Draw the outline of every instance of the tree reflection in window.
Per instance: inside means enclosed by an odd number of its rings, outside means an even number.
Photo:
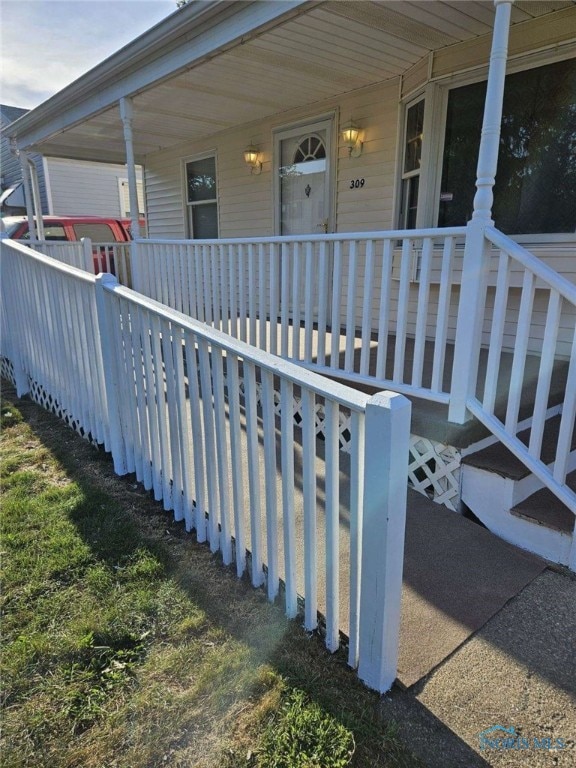
[[[576,60],[572,59],[510,75],[506,79],[498,167],[494,192],[493,217],[499,229],[510,234],[560,232],[574,232],[576,228]],[[449,96],[441,191],[452,198],[440,203],[439,226],[465,225],[472,212],[478,151],[486,84],[478,83],[452,90]]]
[[[312,134],[298,141],[298,145],[295,151],[292,164],[280,167],[280,174],[282,177],[289,176],[299,176],[305,173],[315,172],[325,170],[326,150],[325,144],[319,136]],[[325,161],[323,162],[316,162],[315,166],[311,166],[305,169],[301,168],[303,163],[310,163],[315,161]]]
[[[187,188],[188,202],[196,202],[216,199],[216,184],[215,161],[215,157],[211,157],[187,163]]]

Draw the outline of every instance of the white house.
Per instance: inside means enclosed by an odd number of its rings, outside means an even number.
[[[469,507],[487,526],[512,542],[574,568],[576,353],[576,3],[570,1],[332,1],[300,0],[244,2],[197,0],[186,5],[43,104],[17,120],[8,131],[22,151],[85,162],[128,163],[131,198],[136,199],[135,163],[143,165],[149,240],[137,242],[133,256],[138,289],[275,352],[357,385],[394,389],[414,399],[411,482],[455,508]],[[162,290],[161,259],[179,263],[171,289]],[[223,298],[233,272],[237,279],[238,305]]]

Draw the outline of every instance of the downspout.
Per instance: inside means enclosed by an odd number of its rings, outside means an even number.
[[[485,235],[486,228],[494,224],[492,217],[493,193],[498,159],[508,47],[512,0],[494,0],[496,8],[483,120],[477,167],[477,176],[472,218],[467,226],[456,334],[448,419],[452,422],[461,424],[471,417],[465,406],[469,398],[475,396],[485,299],[489,266],[489,250]]]

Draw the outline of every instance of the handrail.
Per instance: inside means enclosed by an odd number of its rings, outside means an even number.
[[[517,261],[569,301],[576,306],[576,285],[566,279],[522,246],[497,229],[490,227],[485,230],[486,237],[491,243]],[[574,256],[576,257],[576,248]]]
[[[524,248],[496,229],[489,227],[484,230],[485,240],[500,250],[500,262],[496,290],[491,310],[487,312],[484,290],[477,327],[489,323],[489,350],[482,397],[477,396],[476,391],[482,383],[476,373],[466,399],[466,408],[493,433],[532,473],[576,515],[576,493],[566,485],[566,477],[573,468],[572,438],[576,413],[576,286],[561,276]],[[501,418],[495,414],[501,371],[501,355],[507,311],[509,306],[511,262],[519,263],[523,268],[523,278],[520,293],[510,380],[502,407],[506,414]],[[532,410],[529,441],[526,445],[519,437],[519,416],[526,375],[525,368],[530,351],[529,332],[537,313],[543,328],[537,375],[537,383]],[[544,454],[544,433],[551,396],[551,388],[560,342],[566,357],[566,384],[560,396],[560,426],[552,462]],[[537,289],[542,291],[539,299]]]
[[[323,234],[313,234],[289,236],[266,236],[242,238],[228,238],[199,240],[158,238],[136,238],[133,242],[145,244],[162,244],[196,246],[225,245],[241,245],[267,243],[272,243],[276,244],[298,242],[335,242],[343,240],[354,240],[361,241],[365,240],[400,239],[418,239],[426,237],[459,236],[466,236],[466,227],[453,227],[449,228],[435,228],[400,230],[382,230],[366,232],[347,232]]]
[[[77,267],[59,262],[51,257],[33,249],[31,246],[26,246],[19,242],[8,238],[3,238],[1,242],[3,248],[5,246],[13,249],[37,262],[68,276],[72,276],[82,281],[95,283],[95,275]]]

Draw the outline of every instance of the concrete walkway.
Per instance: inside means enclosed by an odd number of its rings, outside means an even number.
[[[399,724],[399,736],[431,768],[478,768],[489,766],[500,768],[576,766],[576,575],[546,569],[433,672],[407,692],[396,689],[382,699],[381,708]],[[515,732],[493,731],[483,740],[480,734],[494,726],[513,728]],[[496,741],[505,737],[508,742]]]

